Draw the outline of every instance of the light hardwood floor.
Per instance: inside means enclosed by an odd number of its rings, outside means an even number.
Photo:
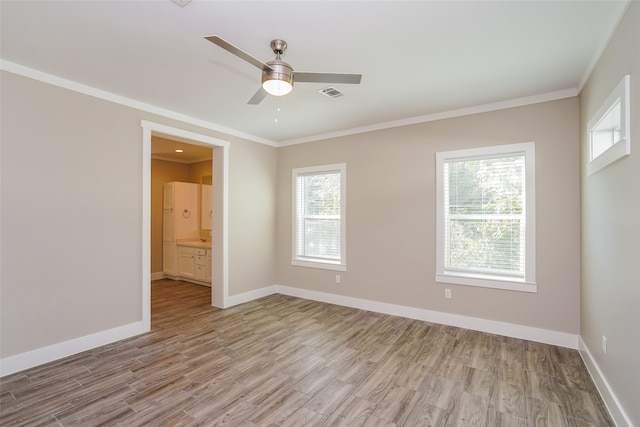
[[[521,340],[278,295],[223,310],[210,307],[210,288],[162,279],[152,284],[152,332],[0,379],[0,425],[161,426],[225,425],[232,426],[517,426],[581,427],[613,425],[577,352],[573,350]]]

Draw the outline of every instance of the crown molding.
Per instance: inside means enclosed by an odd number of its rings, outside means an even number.
[[[441,120],[494,111],[552,101],[578,96],[578,88],[570,88],[568,89],[492,103],[458,109],[403,119],[385,122],[323,134],[316,135],[279,142],[278,147],[300,144],[322,140],[387,129]]]
[[[99,89],[66,79],[5,60],[0,60],[0,70],[5,71],[38,81],[111,102],[161,116],[167,118],[176,120],[228,135],[275,147],[277,147],[277,143],[273,141],[226,127],[210,122],[160,107],[149,104]]]
[[[573,88],[475,106],[379,123],[327,133],[282,141],[275,141],[263,138],[173,111],[142,102],[46,73],[5,60],[0,60],[0,69],[9,72],[66,89],[168,118],[177,120],[207,129],[259,143],[273,147],[282,147],[346,136],[447,119],[517,107],[558,100],[578,96],[579,88]]]

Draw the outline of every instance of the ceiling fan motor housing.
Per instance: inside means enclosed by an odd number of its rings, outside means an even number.
[[[293,70],[291,66],[285,62],[280,60],[274,60],[266,63],[271,68],[264,67],[262,71],[262,83],[269,80],[277,80],[281,81],[286,82],[293,86]]]

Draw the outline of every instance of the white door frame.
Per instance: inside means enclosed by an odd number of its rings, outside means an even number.
[[[213,168],[212,205],[215,213],[212,225],[212,289],[211,302],[214,307],[226,308],[228,299],[228,182],[229,141],[222,140],[173,127],[144,120],[140,120],[143,131],[142,146],[143,150],[142,155],[142,291],[142,313],[144,329],[148,331],[151,329],[151,301],[150,288],[151,278],[150,253],[151,241],[150,237],[151,221],[151,144],[152,136],[158,136],[196,145],[212,147],[213,151]]]

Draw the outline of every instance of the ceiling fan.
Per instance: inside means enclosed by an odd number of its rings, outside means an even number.
[[[218,36],[213,34],[204,38],[262,70],[262,86],[247,103],[257,105],[269,94],[276,96],[282,96],[288,94],[292,90],[294,82],[328,83],[345,84],[359,84],[362,78],[362,74],[319,73],[315,72],[294,72],[293,68],[287,63],[281,60],[281,55],[283,55],[287,47],[287,43],[283,40],[277,39],[271,41],[270,46],[276,56],[274,60],[265,63],[247,53]]]

